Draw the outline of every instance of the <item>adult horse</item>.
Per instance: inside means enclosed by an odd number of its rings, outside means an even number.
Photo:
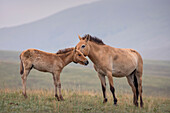
[[[84,55],[89,57],[92,62],[94,63],[94,67],[95,69],[98,73],[98,75],[101,81],[102,88],[104,100],[103,103],[107,102],[106,91],[106,83],[105,76],[107,76],[109,81],[110,87],[110,89],[113,95],[115,106],[117,103],[117,99],[115,95],[115,90],[113,82],[113,77],[126,77],[128,82],[132,89],[134,95],[133,99],[133,103],[137,106],[138,106],[138,95],[140,95],[140,106],[143,107],[142,92],[142,81],[143,65],[143,61],[141,55],[136,51],[132,49],[127,49],[115,48],[104,44],[103,41],[95,37],[93,37],[89,35],[85,35],[84,37],[80,37],[79,35],[80,42],[76,45],[76,49],[80,50]]]
[[[32,68],[43,72],[47,72],[52,73],[55,87],[55,97],[56,97],[58,101],[63,100],[64,100],[62,95],[61,93],[61,89],[60,74],[63,68],[67,65],[72,62],[77,63],[79,63],[83,65],[87,65],[88,63],[88,61],[82,53],[74,48],[65,48],[67,49],[60,50],[56,53],[50,53],[42,51],[35,49],[29,49],[22,52],[20,56],[21,63],[20,66],[20,72],[22,80],[23,88],[23,94],[25,98],[27,98],[26,89],[26,83],[27,77]],[[57,90],[57,86],[59,89],[59,95],[58,97]]]

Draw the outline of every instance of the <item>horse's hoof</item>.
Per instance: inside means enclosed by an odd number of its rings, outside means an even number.
[[[136,101],[135,106],[138,107],[138,102],[137,103]]]
[[[116,105],[114,102],[114,106],[118,106],[117,102]]]
[[[117,102],[114,102],[114,105],[117,106]]]
[[[143,108],[143,103],[140,103],[140,107]]]
[[[114,105],[117,105],[117,99],[114,100]]]
[[[106,103],[107,102],[107,98],[106,97],[103,101],[103,103]]]

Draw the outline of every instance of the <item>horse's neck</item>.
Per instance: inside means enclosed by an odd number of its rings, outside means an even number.
[[[98,52],[100,52],[102,48],[101,45],[95,44],[91,42],[90,43],[90,48],[89,55],[88,56],[93,63],[96,64],[100,62],[99,56],[100,56],[102,55]]]
[[[72,56],[73,58],[73,52],[71,51],[67,53],[66,53],[59,57],[63,60],[65,66],[72,62],[73,60]]]

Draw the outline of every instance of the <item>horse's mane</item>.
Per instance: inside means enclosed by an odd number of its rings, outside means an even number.
[[[74,47],[70,48],[68,48],[57,50],[59,51],[55,54],[63,54],[71,51],[74,50]]]
[[[97,44],[104,45],[105,45],[102,40],[96,37],[92,37],[91,35],[87,34],[83,37],[82,38],[84,41],[86,38],[90,38],[89,41],[91,41]]]

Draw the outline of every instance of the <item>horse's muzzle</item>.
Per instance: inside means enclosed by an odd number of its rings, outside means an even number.
[[[88,59],[85,63],[85,65],[88,65],[89,63]]]

